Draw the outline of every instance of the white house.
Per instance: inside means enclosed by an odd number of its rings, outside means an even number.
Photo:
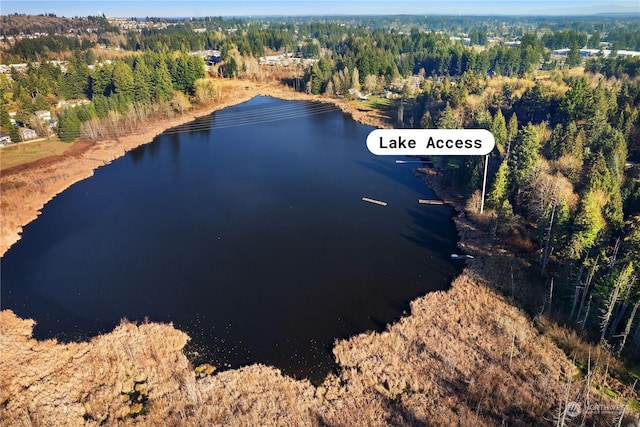
[[[37,138],[37,134],[35,130],[28,128],[20,128],[19,131],[23,141],[25,141]]]
[[[37,117],[41,120],[46,121],[50,121],[51,119],[51,112],[47,110],[40,110],[35,112],[36,117]]]

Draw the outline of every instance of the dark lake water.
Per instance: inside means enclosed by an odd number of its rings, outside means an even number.
[[[1,279],[2,307],[37,321],[36,338],[82,339],[110,330],[122,319],[172,322],[193,337],[187,352],[195,364],[207,361],[219,366],[240,366],[256,362],[271,364],[295,376],[319,380],[333,367],[331,348],[334,340],[368,330],[379,330],[402,315],[411,300],[427,292],[447,288],[458,267],[449,261],[457,240],[449,207],[418,205],[418,199],[435,197],[432,192],[412,170],[416,165],[398,165],[393,157],[375,157],[366,149],[366,136],[373,128],[358,124],[333,107],[315,103],[291,102],[262,97],[200,119],[190,125],[169,131],[96,172],[94,177],[78,183],[49,202],[38,219],[24,228],[23,238],[2,258]],[[361,201],[364,196],[389,202],[386,208]]]

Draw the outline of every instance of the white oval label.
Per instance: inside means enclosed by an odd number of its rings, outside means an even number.
[[[367,136],[367,147],[374,155],[484,155],[489,154],[496,144],[493,135],[487,129],[375,129]]]

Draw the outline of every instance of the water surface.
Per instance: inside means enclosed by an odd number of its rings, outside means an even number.
[[[449,207],[418,205],[418,199],[435,197],[429,188],[410,169],[417,165],[396,165],[394,157],[376,157],[366,150],[366,136],[373,128],[358,124],[336,109],[317,103],[293,102],[260,97],[168,132],[95,172],[95,176],[72,186],[47,205],[38,219],[25,228],[22,239],[2,258],[2,306],[37,321],[36,338],[82,339],[112,329],[122,318],[171,322],[193,337],[187,351],[196,364],[207,360],[218,366],[239,366],[256,362],[273,364],[289,374],[319,380],[333,367],[331,348],[334,340],[372,329],[380,330],[403,314],[410,300],[431,290],[445,289],[456,271],[448,256],[455,251],[456,236]],[[389,202],[386,208],[361,201],[364,196]]]

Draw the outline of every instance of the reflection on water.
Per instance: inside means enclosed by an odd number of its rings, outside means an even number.
[[[2,304],[22,316],[37,319],[36,336],[78,339],[109,330],[123,318],[172,322],[192,337],[188,353],[197,362],[208,361],[218,366],[238,366],[255,362],[273,364],[290,374],[319,380],[333,367],[331,347],[335,339],[384,326],[403,314],[410,300],[431,290],[445,288],[455,272],[448,255],[455,250],[456,236],[447,206],[418,206],[418,199],[434,196],[408,165],[396,165],[393,158],[375,157],[367,151],[365,141],[371,128],[358,124],[327,105],[257,98],[160,135],[153,143],[138,148],[55,198],[2,260]],[[387,208],[362,202],[362,196],[388,201]]]

